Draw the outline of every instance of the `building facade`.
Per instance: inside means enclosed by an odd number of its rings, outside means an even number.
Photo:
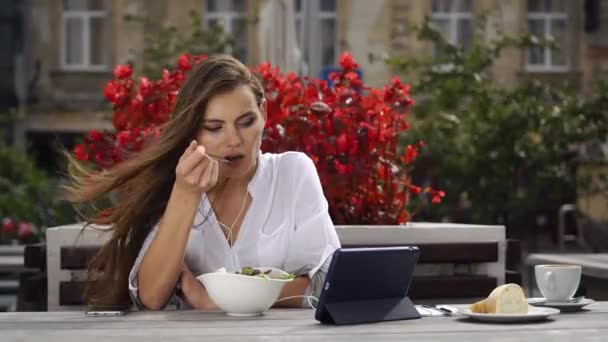
[[[530,32],[544,37],[553,36],[562,49],[558,52],[545,48],[506,51],[499,59],[493,71],[499,82],[510,83],[523,76],[545,79],[572,79],[584,89],[592,79],[608,73],[608,0],[434,0],[430,1],[414,0],[294,0],[297,38],[301,37],[304,4],[314,3],[308,27],[315,27],[313,40],[316,44],[314,51],[308,51],[309,46],[299,46],[309,65],[307,72],[310,76],[322,77],[325,69],[332,67],[342,51],[351,51],[360,63],[364,80],[371,85],[380,85],[390,78],[391,71],[379,61],[370,62],[367,55],[420,56],[436,53],[432,47],[419,42],[407,32],[407,26],[419,24],[428,16],[451,43],[466,47],[475,39],[490,39],[500,31],[508,35]],[[260,63],[256,31],[259,10],[266,0],[44,0],[12,0],[0,15],[3,25],[13,29],[10,47],[0,64],[8,78],[19,79],[28,95],[26,131],[67,131],[82,132],[92,128],[107,127],[106,107],[101,96],[104,83],[109,79],[113,64],[131,62],[139,65],[147,31],[145,25],[124,20],[126,15],[145,15],[157,21],[186,29],[190,9],[200,13],[204,27],[220,23],[228,33],[234,35],[236,43],[232,53],[249,65]],[[481,38],[475,33],[473,19],[476,15],[488,12],[489,16],[487,28]],[[15,92],[8,83],[2,96],[5,108],[18,103]],[[12,75],[8,73],[14,63],[20,64]]]
[[[17,107],[22,119],[15,125],[14,137],[17,142],[30,142],[44,163],[52,163],[53,147],[58,139],[69,147],[75,138],[92,129],[111,129],[109,108],[103,97],[103,89],[115,64],[131,62],[137,67],[142,64],[145,35],[153,34],[146,25],[124,19],[129,15],[146,16],[154,21],[186,29],[190,9],[201,15],[203,27],[221,23],[226,32],[235,36],[235,45],[230,52],[251,66],[261,62],[257,33],[260,9],[267,0],[6,0],[0,10],[0,26],[6,48],[0,55],[0,98],[0,113]],[[490,39],[500,33],[512,35],[528,32],[544,37],[553,37],[561,49],[538,48],[526,51],[514,49],[505,51],[492,70],[497,81],[508,85],[522,78],[536,78],[550,81],[568,79],[579,85],[582,92],[587,91],[593,79],[608,76],[608,0],[292,0],[298,44],[306,66],[304,73],[314,77],[323,77],[335,64],[341,51],[351,51],[360,65],[363,78],[367,84],[378,86],[386,83],[393,73],[381,62],[368,59],[370,53],[381,56],[427,56],[437,52],[433,46],[419,42],[408,31],[408,25],[420,25],[427,16],[451,43],[467,48],[474,39]],[[480,35],[474,28],[474,17],[484,13],[488,14],[487,28]],[[303,27],[308,27],[307,45]]]

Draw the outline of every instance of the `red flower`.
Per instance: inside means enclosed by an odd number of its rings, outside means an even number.
[[[357,63],[355,61],[352,55],[353,54],[347,53],[349,52],[344,52],[340,57],[339,59],[339,63],[342,68],[346,70],[351,70],[358,69],[359,67]]]
[[[349,173],[352,172],[353,168],[353,166],[351,165],[345,165],[336,160],[334,160],[334,165],[336,170],[340,175],[344,175]]]
[[[343,133],[343,134],[340,135],[336,141],[337,152],[340,153],[345,153],[348,149],[348,140],[347,135]]]
[[[20,240],[27,240],[33,233],[33,226],[30,222],[21,222],[19,223],[18,232],[18,236]]]
[[[141,77],[139,87],[139,91],[143,98],[144,97],[150,95],[153,91],[154,90],[154,86],[147,77]]]
[[[119,97],[120,88],[119,84],[113,81],[109,81],[104,88],[104,95],[107,100],[113,103],[116,102]]]
[[[81,161],[87,161],[89,158],[87,151],[85,146],[81,144],[77,144],[74,149],[74,153],[77,159]]]
[[[381,179],[385,179],[387,176],[386,166],[383,164],[381,164],[378,169],[378,177]]]
[[[96,218],[99,219],[105,219],[111,216],[113,211],[113,209],[111,208],[106,208],[98,213]]]
[[[411,145],[407,145],[405,152],[405,154],[401,157],[401,161],[406,165],[410,164],[417,156],[418,155],[418,151],[416,147]]]
[[[442,191],[431,190],[432,202],[432,203],[436,204],[441,203],[442,198],[445,197],[445,193],[446,192]]]
[[[100,132],[95,130],[93,130],[89,132],[89,135],[91,142],[96,142],[100,141],[103,137],[103,133]]]
[[[409,186],[410,192],[414,195],[419,195],[422,189],[420,189],[422,188],[417,186],[411,185]]]
[[[130,113],[127,111],[115,111],[113,119],[113,124],[116,129],[120,131],[126,129],[130,126],[131,126],[130,121],[131,120],[132,120],[129,116]]]
[[[122,65],[118,64],[114,69],[113,73],[116,78],[121,79],[129,78],[132,75],[133,71],[130,65],[125,65],[127,64]]]
[[[404,225],[409,220],[409,216],[407,212],[402,212],[398,219],[398,223],[402,225]]]
[[[345,74],[345,79],[348,80],[353,87],[358,87],[362,86],[362,83],[357,73],[353,72],[349,72]]]
[[[191,69],[192,68],[192,64],[190,62],[190,55],[188,54],[182,54],[178,59],[178,65],[177,63],[178,69],[179,69],[183,71],[187,71]]]
[[[2,233],[7,234],[14,234],[16,230],[15,226],[15,222],[10,218],[4,218],[2,221]]]

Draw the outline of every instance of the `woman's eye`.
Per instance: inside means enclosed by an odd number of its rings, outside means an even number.
[[[248,127],[252,125],[255,121],[255,118],[250,118],[252,119],[249,119],[245,121],[243,121],[240,125],[244,127]]]
[[[218,131],[223,127],[219,126],[216,126],[218,127],[204,127],[205,130],[212,131]]]

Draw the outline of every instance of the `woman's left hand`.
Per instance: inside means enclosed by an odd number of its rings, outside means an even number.
[[[216,309],[217,307],[210,298],[205,288],[195,277],[185,264],[182,267],[182,271],[180,276],[180,280],[183,300],[184,300],[194,309]]]

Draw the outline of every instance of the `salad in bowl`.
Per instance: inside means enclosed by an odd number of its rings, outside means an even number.
[[[271,267],[243,267],[242,269],[233,273],[221,268],[214,272],[199,275],[197,278],[205,287],[212,301],[223,311],[232,316],[251,316],[260,315],[271,307],[278,298],[283,287],[287,283],[295,279],[295,275],[291,274],[279,269]]]

